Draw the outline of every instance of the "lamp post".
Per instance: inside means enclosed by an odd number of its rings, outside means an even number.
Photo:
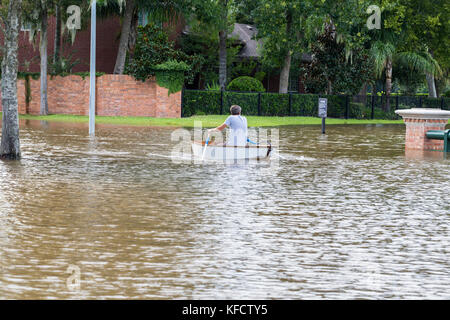
[[[91,136],[95,136],[95,110],[96,104],[95,106],[96,90],[96,0],[92,0],[91,7],[91,32],[90,55],[90,87],[89,110],[89,133]]]

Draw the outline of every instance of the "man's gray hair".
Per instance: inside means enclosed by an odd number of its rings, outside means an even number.
[[[237,105],[232,105],[230,108],[230,113],[233,115],[239,115],[241,112],[241,107]]]

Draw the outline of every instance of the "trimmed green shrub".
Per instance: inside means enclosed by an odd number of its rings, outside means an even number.
[[[241,106],[243,115],[258,115],[258,93],[251,93],[229,92],[224,91],[224,108],[223,113],[226,114],[229,112],[229,108],[233,105],[237,105]]]
[[[328,100],[328,105],[327,116],[331,118],[343,118],[345,117],[346,107],[346,96],[326,95],[321,95],[321,97],[329,99]]]
[[[292,98],[291,116],[312,116],[316,117],[318,114],[318,100],[319,96],[312,94],[292,94]]]
[[[207,115],[220,114],[220,99],[221,95],[220,91],[211,91],[189,90],[184,90],[183,96],[183,100],[182,117],[189,117],[195,115]]]
[[[223,91],[223,103],[222,114],[228,114],[230,106],[234,104],[240,105],[244,115],[253,116],[258,115],[258,96],[260,96],[261,108],[261,116],[304,116],[317,117],[318,109],[318,101],[319,95],[309,94],[291,94],[265,93],[249,93],[233,92]],[[194,115],[205,115],[220,114],[221,110],[221,91],[209,91],[185,90],[183,97],[183,110],[182,117],[188,117]],[[320,95],[328,100],[328,117],[333,118],[344,118],[346,110],[346,96],[340,96]],[[349,101],[349,119],[371,119],[372,110],[371,103],[371,99],[367,99],[366,104],[353,102]],[[395,100],[391,101],[391,111],[387,112],[383,111],[381,97],[374,101],[374,119],[400,119],[395,113]],[[450,99],[444,97],[444,109],[450,108]],[[410,108],[411,105],[401,103],[399,109]],[[289,96],[291,96],[291,112],[289,115]],[[434,99],[432,103],[436,103]]]
[[[364,119],[364,116],[363,111],[365,108],[364,104],[362,103],[355,103],[351,102],[349,105],[349,118],[354,119]]]
[[[285,116],[289,115],[289,94],[270,93],[266,93],[261,95],[261,116]]]
[[[265,89],[262,83],[258,80],[254,78],[247,76],[241,76],[231,81],[227,87],[227,90],[234,91],[255,92],[265,92]]]

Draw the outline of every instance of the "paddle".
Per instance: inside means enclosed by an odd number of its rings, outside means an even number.
[[[202,160],[203,160],[205,155],[208,144],[209,142],[210,136],[208,133],[207,141],[206,139],[205,145],[202,156]]]

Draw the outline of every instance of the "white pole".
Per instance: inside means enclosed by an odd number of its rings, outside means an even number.
[[[89,110],[89,134],[95,137],[95,110],[96,104],[95,106],[96,88],[96,0],[92,0],[91,11],[91,34],[90,57],[90,87]]]

